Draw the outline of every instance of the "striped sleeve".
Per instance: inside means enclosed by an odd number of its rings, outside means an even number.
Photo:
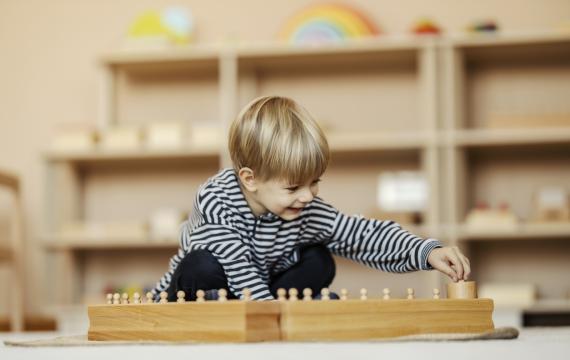
[[[393,221],[384,221],[364,218],[360,216],[348,216],[339,212],[338,213],[333,226],[332,234],[327,246],[334,254],[345,257],[371,267],[385,271],[399,273],[420,270],[428,270],[432,269],[427,260],[432,249],[442,246],[439,241],[430,238],[425,240],[406,231]]]
[[[243,289],[248,288],[251,292],[251,298],[255,300],[269,300],[273,299],[268,286],[263,280],[257,269],[251,262],[251,255],[250,250],[243,240],[240,234],[235,228],[230,214],[225,205],[214,192],[205,191],[201,195],[197,204],[204,220],[203,224],[192,232],[190,239],[190,250],[201,249],[208,251],[215,257],[222,266],[226,275],[230,291],[241,298]]]

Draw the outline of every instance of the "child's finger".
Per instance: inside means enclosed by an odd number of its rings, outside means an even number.
[[[464,270],[463,263],[460,259],[460,256],[458,251],[457,248],[453,247],[451,252],[449,253],[448,257],[450,261],[454,266],[455,267],[458,278],[459,279],[463,279],[464,274]]]
[[[470,264],[468,258],[463,255],[460,255],[460,259],[461,259],[463,263],[464,271],[463,279],[466,280],[467,280],[471,272]]]
[[[438,261],[437,266],[436,268],[448,276],[455,282],[459,279],[456,272],[447,262],[443,261]]]

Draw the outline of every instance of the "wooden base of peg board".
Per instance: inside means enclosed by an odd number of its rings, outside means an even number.
[[[493,330],[494,326],[492,321],[493,301],[489,299],[418,299],[412,300],[404,299],[374,300],[319,301],[305,302],[283,302],[281,309],[281,332],[282,340],[297,341],[323,341],[368,340],[422,334],[453,333],[481,333]]]
[[[369,340],[421,334],[456,333],[482,333],[495,329],[492,321],[493,301],[489,299],[397,299],[383,300],[379,299],[354,300],[305,301],[245,301],[233,300],[222,302],[209,301],[201,303],[196,302],[157,304],[91,305],[88,310],[90,324],[88,340],[149,340],[219,342],[298,341],[330,341]]]
[[[202,303],[190,302],[184,303],[148,304],[95,305],[87,307],[90,324],[88,335],[88,340],[153,340],[176,341],[219,342],[243,342],[276,341],[280,340],[279,318],[281,305],[277,302],[235,301],[218,302],[210,301]]]

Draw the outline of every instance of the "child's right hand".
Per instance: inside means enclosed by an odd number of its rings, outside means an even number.
[[[447,275],[455,282],[462,280],[467,280],[467,279],[471,272],[469,259],[464,255],[461,252],[458,247],[446,247],[436,248],[431,251],[428,257],[428,263],[435,269]]]

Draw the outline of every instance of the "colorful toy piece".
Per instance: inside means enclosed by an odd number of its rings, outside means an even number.
[[[176,7],[170,7],[161,12],[150,10],[139,15],[131,25],[128,32],[128,36],[135,39],[146,38],[156,38],[160,37],[168,39],[171,43],[180,44],[190,43],[194,30],[194,26],[192,17],[188,10]]]
[[[484,20],[480,21],[475,22],[467,28],[468,33],[469,32],[476,33],[493,33],[497,31],[498,31],[498,26],[496,22],[492,20]]]
[[[370,19],[354,8],[346,5],[334,4],[319,4],[307,8],[290,18],[283,27],[279,34],[279,38],[284,41],[295,44],[313,45],[317,45],[325,43],[337,43],[350,39],[377,36],[380,32]]]
[[[434,22],[431,19],[425,18],[418,21],[413,28],[413,33],[420,35],[437,35],[441,33],[441,30],[439,26]]]

